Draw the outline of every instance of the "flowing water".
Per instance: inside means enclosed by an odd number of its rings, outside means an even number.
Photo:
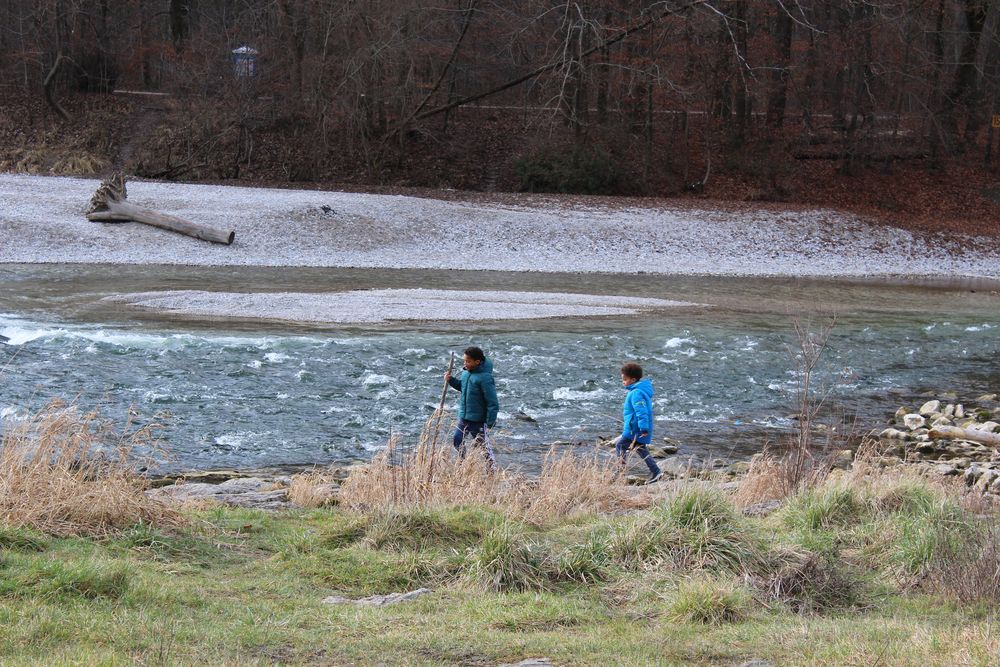
[[[955,392],[960,401],[1000,389],[1000,294],[997,283],[973,281],[850,282],[771,279],[308,269],[0,265],[0,334],[11,340],[0,348],[0,416],[15,421],[58,396],[122,422],[128,409],[138,421],[164,421],[163,438],[172,455],[160,470],[343,462],[367,458],[395,433],[411,443],[438,402],[449,353],[477,343],[493,358],[502,407],[497,438],[500,461],[532,468],[551,441],[590,443],[619,431],[622,393],[617,370],[624,360],[639,360],[655,384],[656,437],[668,436],[679,442],[685,455],[739,459],[794,432],[798,377],[793,319],[819,324],[837,315],[814,383],[829,396],[824,407],[870,428],[883,424],[901,403],[919,404],[927,393]],[[367,327],[306,327],[287,324],[171,317],[133,311],[101,299],[111,294],[168,289],[204,289],[238,291],[322,291],[389,287],[580,292],[683,300],[707,305],[633,317],[454,324],[445,322]]]

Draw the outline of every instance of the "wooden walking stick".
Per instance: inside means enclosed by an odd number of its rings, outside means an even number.
[[[429,484],[433,482],[434,464],[436,457],[436,448],[440,431],[441,423],[443,417],[444,405],[450,382],[446,379],[444,383],[437,413],[435,427],[431,445],[431,459],[427,483]],[[448,369],[448,375],[450,379],[453,370],[455,355],[452,351]]]

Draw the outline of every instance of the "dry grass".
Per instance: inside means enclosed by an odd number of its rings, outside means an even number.
[[[828,467],[820,465],[811,465],[808,471],[804,471],[802,462],[803,450],[796,449],[782,456],[778,456],[767,451],[752,458],[747,472],[733,498],[734,504],[739,508],[744,508],[754,504],[772,500],[782,500],[792,495],[801,489],[812,488],[822,484],[827,479]]]
[[[289,500],[299,506],[309,508],[315,508],[327,506],[335,503],[337,496],[337,480],[336,476],[322,470],[317,470],[306,473],[293,475],[288,493]]]
[[[0,168],[7,169],[21,173],[39,174],[88,176],[100,173],[108,169],[111,165],[107,161],[89,152],[81,150],[74,151],[70,150],[60,151],[44,148],[14,150],[7,160],[0,160]]]
[[[133,428],[128,423],[122,433],[116,433],[96,412],[82,413],[76,407],[54,402],[29,419],[8,426],[3,434],[0,450],[0,522],[14,527],[29,527],[54,535],[89,535],[102,534],[143,522],[159,526],[179,524],[180,516],[174,511],[144,495],[145,482],[136,472],[136,453],[154,443],[152,427]]]
[[[616,469],[612,462],[600,461],[597,456],[581,456],[568,452],[559,454],[550,449],[544,460],[540,476],[536,481],[508,471],[492,470],[474,447],[465,459],[458,458],[449,444],[439,442],[441,414],[436,413],[428,420],[416,448],[402,452],[398,438],[391,440],[383,452],[374,457],[370,465],[352,472],[341,488],[339,498],[342,505],[360,511],[423,507],[480,506],[500,509],[512,516],[535,523],[563,517],[635,507],[632,495],[616,478]]]

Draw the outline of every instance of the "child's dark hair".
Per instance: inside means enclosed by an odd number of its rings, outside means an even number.
[[[643,369],[639,364],[631,362],[624,364],[621,368],[621,374],[634,379],[641,379],[643,375]]]
[[[474,360],[483,361],[485,360],[485,355],[482,349],[476,346],[470,346],[464,350],[464,355],[466,355],[470,358]]]

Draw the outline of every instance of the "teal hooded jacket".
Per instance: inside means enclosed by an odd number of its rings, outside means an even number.
[[[464,370],[459,378],[450,377],[449,384],[462,393],[458,412],[459,419],[472,422],[485,422],[487,427],[494,428],[499,409],[499,404],[492,372],[493,364],[489,359],[485,359],[481,364],[471,371]]]

